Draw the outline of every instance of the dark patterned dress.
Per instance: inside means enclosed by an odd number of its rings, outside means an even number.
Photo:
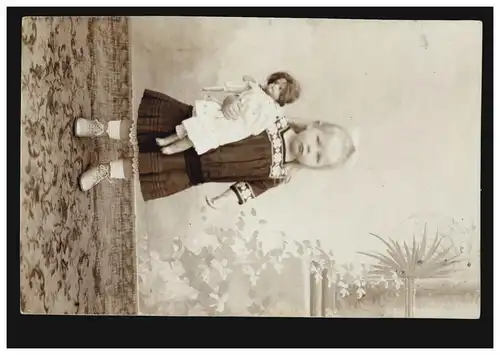
[[[280,117],[273,126],[259,135],[249,137],[238,142],[219,147],[199,156],[193,148],[181,153],[170,155],[163,155],[156,143],[155,138],[164,137],[175,132],[175,127],[185,119],[190,118],[193,107],[178,101],[164,94],[146,89],[138,109],[137,134],[139,150],[139,159],[138,166],[140,183],[143,196],[146,201],[169,196],[199,184],[212,182],[234,183],[230,188],[236,195],[240,204],[258,196],[276,185],[286,177],[284,141],[283,134],[291,128],[287,121],[284,117]]]

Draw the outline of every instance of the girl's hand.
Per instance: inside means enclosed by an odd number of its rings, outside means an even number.
[[[205,198],[206,205],[210,208],[214,210],[218,210],[217,205],[215,201],[215,198],[209,198],[207,195]]]
[[[227,207],[237,207],[238,205],[238,199],[237,197],[232,190],[229,189],[220,195],[213,198],[206,197],[205,200],[207,206],[215,210],[220,210]]]
[[[238,98],[237,97],[233,95],[228,95],[224,100],[222,106],[222,114],[223,112],[225,118],[230,119],[237,119],[241,114],[242,108],[242,104]]]

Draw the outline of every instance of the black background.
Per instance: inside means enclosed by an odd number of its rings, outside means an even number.
[[[187,347],[191,348],[214,347],[264,347],[297,348],[301,347],[406,348],[432,347],[436,348],[493,347],[493,7],[413,7],[337,8],[333,7],[298,8],[271,7],[259,8],[153,8],[116,7],[86,8],[17,8],[9,7],[7,11],[8,24],[7,33],[8,74],[7,91],[8,113],[7,117],[8,147],[7,186],[9,187],[7,205],[8,216],[7,245],[8,272],[7,293],[7,347],[62,347],[69,348],[100,347],[126,348],[135,347]],[[481,315],[479,320],[413,319],[282,318],[196,317],[88,316],[21,315],[20,310],[19,211],[20,156],[20,133],[21,21],[22,16],[64,16],[211,16],[368,19],[414,20],[477,20],[483,22],[481,194]]]

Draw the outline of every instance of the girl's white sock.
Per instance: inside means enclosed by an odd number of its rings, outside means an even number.
[[[107,131],[108,137],[112,139],[119,140],[121,139],[120,130],[121,120],[112,120],[114,121],[109,121],[107,124]]]
[[[111,161],[110,164],[110,178],[119,179],[125,179],[124,163],[123,158],[119,160]]]

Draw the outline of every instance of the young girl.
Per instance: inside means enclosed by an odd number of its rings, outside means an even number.
[[[208,88],[204,91],[222,91],[228,93],[237,94],[227,100],[238,100],[241,108],[240,114],[235,117],[222,110],[222,105],[214,100],[196,100],[193,111],[193,117],[186,119],[180,124],[176,126],[176,132],[165,138],[158,138],[157,142],[163,154],[174,154],[193,147],[200,156],[208,151],[227,144],[239,141],[252,135],[257,135],[261,133],[283,115],[282,106],[292,103],[299,99],[300,91],[299,83],[287,72],[276,72],[268,76],[266,85],[260,85],[250,77],[244,77],[244,83],[237,85],[227,85],[223,87]]]
[[[232,186],[225,192],[219,196],[207,198],[206,202],[210,207],[217,208],[229,205],[243,204],[282,182],[288,180],[293,172],[302,167],[316,169],[337,167],[345,163],[355,151],[354,143],[347,131],[338,125],[317,122],[304,126],[293,125],[282,116],[261,134],[219,147],[199,156],[194,149],[188,149],[181,154],[169,155],[162,154],[155,140],[173,133],[178,125],[192,116],[192,107],[161,93],[149,90],[145,90],[138,112],[137,129],[133,127],[131,137],[137,140],[139,152],[136,164],[143,196],[146,201],[169,196],[199,184],[207,182],[233,182]],[[104,179],[126,179],[132,176],[133,159],[122,159],[91,167],[80,176],[80,185],[83,191],[89,190]],[[107,134],[111,138],[119,139],[128,138],[128,133],[131,128],[131,121],[111,121],[106,124],[80,118],[77,122],[79,136],[95,137]],[[233,102],[223,105],[223,110],[230,109],[238,113],[237,105]]]

